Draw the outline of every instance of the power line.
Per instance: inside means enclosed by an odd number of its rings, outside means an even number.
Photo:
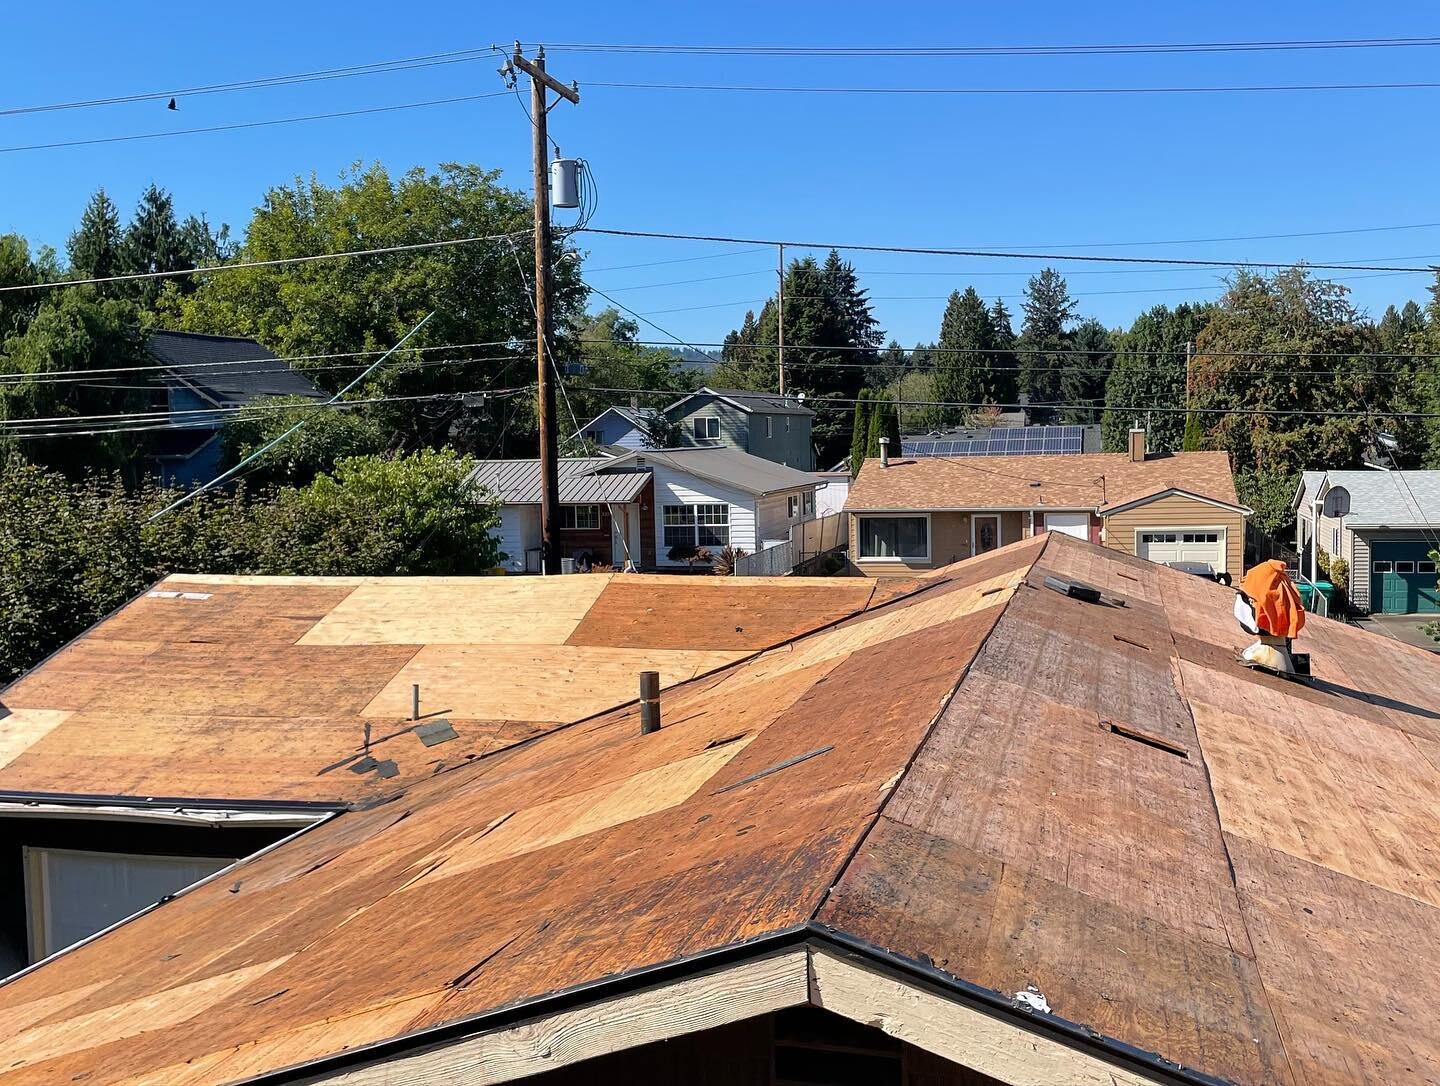
[[[1289,270],[1297,264],[1238,260],[1066,254],[905,246],[747,238],[654,231],[626,230],[586,227],[583,232],[614,236],[709,242],[773,247],[782,246],[807,249],[832,249],[845,251],[898,253],[920,255],[1051,261],[1075,261],[1146,265],[1169,264],[1187,267],[1251,268],[1273,270]],[[1297,263],[1304,268],[1318,270],[1432,273],[1438,270],[1436,266],[1414,267],[1386,265]]]
[[[551,51],[606,53],[842,58],[847,57],[934,57],[1127,55],[1139,54],[1380,49],[1440,46],[1440,37],[1394,37],[1390,38],[1319,39],[1119,44],[903,46],[793,46],[571,43],[545,45]]]
[[[343,111],[167,131],[59,141],[34,144],[0,147],[0,153],[8,153],[131,142],[180,136],[259,128],[323,120],[378,114],[470,102],[502,96],[506,91],[488,93]]]
[[[0,109],[0,116],[10,116],[143,102],[291,85],[475,61],[488,59],[492,54],[493,47],[454,51],[307,72],[116,96]]]
[[[1084,95],[1117,96],[1142,94],[1169,95],[1291,92],[1326,92],[1435,89],[1440,88],[1440,82],[1418,82],[1182,86],[1116,87],[912,87],[772,85],[589,81],[587,87],[608,89],[801,94],[807,95],[966,96],[1005,96]]]
[[[209,274],[247,269],[288,266],[330,260],[418,251],[486,242],[501,241],[530,234],[528,229],[511,233],[412,243],[361,250],[342,251],[293,257],[212,265],[196,268],[122,274],[113,276],[0,286],[0,293],[45,289],[51,289]]]
[[[650,261],[634,264],[586,269],[589,273],[594,274],[613,271],[652,267],[671,264],[727,258],[768,251],[762,247],[757,247],[752,249],[735,251],[735,250],[689,257]]]

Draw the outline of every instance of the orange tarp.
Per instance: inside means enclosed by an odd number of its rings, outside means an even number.
[[[1261,630],[1274,636],[1296,637],[1305,624],[1305,610],[1299,594],[1285,572],[1285,564],[1278,560],[1270,560],[1253,567],[1242,581],[1241,590],[1253,603],[1257,623]]]

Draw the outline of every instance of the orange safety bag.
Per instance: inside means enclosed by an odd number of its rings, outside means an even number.
[[[1284,561],[1270,560],[1253,567],[1243,579],[1239,590],[1252,602],[1257,624],[1261,630],[1273,636],[1293,638],[1298,635],[1305,623],[1305,610],[1299,593],[1286,574]]]

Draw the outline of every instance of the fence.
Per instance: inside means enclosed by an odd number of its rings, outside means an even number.
[[[835,513],[805,521],[791,527],[789,540],[772,545],[735,562],[734,572],[735,576],[781,576],[791,574],[796,568],[823,555],[848,546],[848,514]]]

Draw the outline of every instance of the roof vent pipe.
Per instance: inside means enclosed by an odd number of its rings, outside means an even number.
[[[659,673],[655,671],[645,671],[640,673],[639,679],[641,718],[641,735],[649,734],[660,730]]]
[[[879,438],[880,458],[882,468],[889,468],[889,452],[890,438],[883,436]]]

